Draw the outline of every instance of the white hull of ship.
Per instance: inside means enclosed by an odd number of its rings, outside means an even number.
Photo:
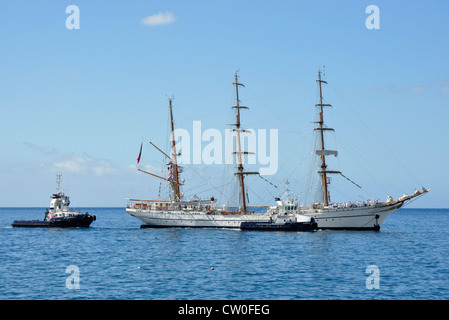
[[[126,208],[127,212],[131,215],[141,220],[142,222],[141,228],[186,227],[224,228],[240,228],[241,222],[267,222],[271,220],[271,215],[265,214],[209,214],[205,212],[197,211],[188,212],[180,210],[178,211],[168,211],[144,210],[132,208]]]
[[[126,208],[128,213],[142,221],[141,228],[188,227],[225,228],[240,228],[241,222],[268,222],[271,218],[271,214],[210,214],[200,211],[185,211],[179,210],[175,211],[161,210],[145,210],[133,208]],[[378,230],[389,215],[401,207],[403,203],[398,203],[394,205],[379,204],[374,206],[362,207],[340,208],[331,208],[317,209],[309,208],[300,210],[298,214],[314,218],[318,225],[318,229],[369,230]]]
[[[403,203],[398,203],[393,205],[385,204],[378,204],[373,206],[361,207],[339,208],[331,208],[317,209],[309,208],[305,210],[301,210],[301,214],[314,218],[318,225],[318,229],[370,230],[378,230],[386,218],[392,213],[400,208]]]

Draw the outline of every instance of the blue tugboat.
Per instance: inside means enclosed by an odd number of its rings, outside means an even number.
[[[52,195],[51,199],[50,208],[46,210],[44,220],[13,220],[12,227],[20,228],[18,227],[26,228],[88,228],[92,222],[96,220],[96,216],[88,213],[83,213],[69,209],[70,202],[69,197],[60,191],[61,178],[61,174],[57,175],[58,192]]]

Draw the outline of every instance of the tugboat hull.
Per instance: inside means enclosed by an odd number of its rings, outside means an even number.
[[[12,222],[12,227],[19,228],[78,228],[85,228],[89,227],[92,222],[96,220],[96,216],[92,215],[85,213],[87,214],[70,217],[53,218],[48,221],[36,220],[16,220]]]
[[[283,224],[279,224],[267,222],[241,222],[240,229],[244,230],[267,231],[313,231],[318,229],[317,223],[314,221],[309,222],[288,222]]]

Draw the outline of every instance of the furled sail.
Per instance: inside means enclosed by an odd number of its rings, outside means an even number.
[[[319,156],[327,156],[332,155],[336,157],[338,156],[338,151],[332,150],[316,150],[316,154]]]
[[[316,171],[320,174],[343,174],[339,171],[331,170],[319,170],[321,171]]]

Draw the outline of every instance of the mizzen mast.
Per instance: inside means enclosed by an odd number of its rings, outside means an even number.
[[[321,176],[321,182],[323,189],[323,201],[325,206],[329,206],[330,196],[328,188],[329,182],[327,175],[330,174],[341,174],[341,171],[331,171],[327,170],[326,159],[325,157],[331,155],[337,156],[339,152],[331,150],[326,150],[324,142],[324,131],[334,131],[334,129],[325,127],[324,124],[324,116],[323,107],[331,107],[331,105],[323,103],[322,87],[322,83],[327,84],[327,82],[321,79],[321,71],[319,68],[318,73],[318,80],[316,80],[319,85],[320,103],[316,104],[315,106],[319,107],[320,112],[319,115],[319,119],[316,123],[320,126],[314,129],[320,132],[320,139],[321,145],[320,150],[316,150],[316,154],[320,157],[321,161],[320,169],[318,172]]]
[[[239,86],[244,86],[243,84],[238,82],[238,70],[235,73],[235,82],[232,83],[235,85],[236,93],[236,105],[231,107],[234,109],[237,109],[236,118],[236,123],[233,125],[236,127],[233,131],[237,132],[237,150],[232,153],[237,155],[237,172],[233,173],[238,176],[241,194],[240,196],[241,200],[241,210],[244,214],[247,210],[246,203],[246,197],[244,181],[244,175],[254,174],[258,174],[258,172],[245,172],[243,165],[243,159],[242,155],[251,153],[249,152],[242,151],[241,135],[239,134],[242,132],[246,132],[246,130],[241,129],[240,114],[240,109],[248,109],[248,107],[240,105],[239,94],[238,90]]]

